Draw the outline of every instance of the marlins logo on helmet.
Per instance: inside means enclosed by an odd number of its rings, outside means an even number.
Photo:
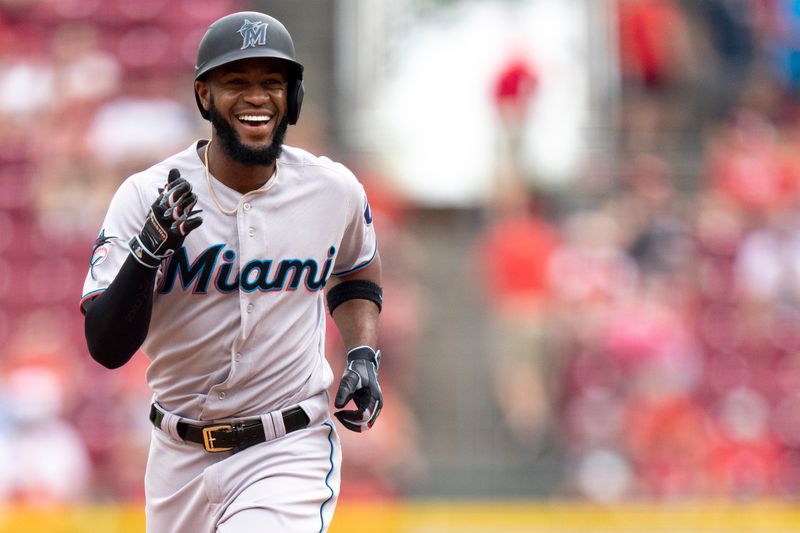
[[[268,24],[262,21],[257,21],[255,22],[245,19],[244,23],[238,31],[243,37],[243,43],[241,47],[242,50],[258,45],[266,45],[267,30]]]

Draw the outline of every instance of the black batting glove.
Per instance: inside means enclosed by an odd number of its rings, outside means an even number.
[[[130,240],[129,248],[135,259],[148,268],[158,268],[162,261],[174,253],[182,244],[186,236],[203,222],[198,210],[193,210],[198,198],[191,190],[191,184],[181,177],[178,169],[172,168],[169,173],[168,181],[164,188],[159,190],[159,196],[152,205],[141,232]]]
[[[380,362],[380,351],[376,351],[366,345],[349,350],[347,358],[348,363],[341,380],[336,396],[334,404],[336,408],[341,409],[352,399],[355,403],[357,410],[341,410],[334,413],[337,418],[347,429],[357,432],[362,432],[372,428],[382,408],[383,399],[377,376]]]

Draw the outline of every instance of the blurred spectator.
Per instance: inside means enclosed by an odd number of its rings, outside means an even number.
[[[692,275],[690,271],[693,254],[691,230],[686,219],[687,209],[683,204],[671,165],[666,159],[650,153],[633,154],[623,172],[621,190],[611,202],[624,234],[624,245],[631,257],[635,260],[642,275],[647,278],[663,277],[667,283],[674,284],[684,282]]]
[[[102,222],[107,202],[124,178],[118,175],[119,169],[110,165],[105,165],[92,158],[75,159],[71,158],[55,158],[42,163],[36,180],[32,185],[35,192],[32,195],[31,207],[35,208],[39,225],[46,230],[51,239],[74,239],[76,235],[90,236],[97,232]]]
[[[56,68],[55,78],[58,89],[58,104],[66,107],[84,102],[99,101],[112,96],[118,91],[122,73],[120,63],[114,56],[100,48],[98,30],[96,26],[85,23],[68,23],[57,28],[52,37],[51,46],[51,56]]]
[[[18,26],[9,29],[3,46],[0,51],[0,114],[17,117],[43,116],[54,105],[57,87],[54,67],[51,59],[43,48],[43,43],[47,43],[43,30],[30,26]]]
[[[89,151],[94,159],[104,163],[119,165],[123,168],[134,167],[138,161],[149,158],[153,154],[165,153],[182,148],[193,132],[197,114],[167,94],[172,86],[165,86],[157,79],[137,79],[131,78],[126,80],[124,93],[102,105],[97,111],[88,127],[87,140]]]
[[[520,151],[526,124],[539,84],[538,73],[526,56],[525,49],[521,48],[511,53],[501,65],[494,81],[493,99],[499,121],[500,130],[499,147],[499,156],[496,163],[499,169],[508,169],[516,179],[520,179],[522,170],[522,155]]]
[[[91,387],[80,390],[70,417],[81,434],[92,462],[93,473],[91,498],[98,501],[144,501],[144,488],[141,481],[141,472],[145,468],[152,426],[146,418],[141,416],[142,411],[147,409],[151,395],[146,385],[145,370],[149,360],[143,353],[137,353],[131,361],[122,368],[111,372],[96,365],[87,369],[87,380]],[[110,403],[114,405],[115,417],[108,416],[108,407]]]
[[[478,237],[473,252],[477,267],[477,275],[483,287],[491,323],[489,364],[492,370],[493,394],[508,431],[524,446],[536,446],[552,427],[553,392],[546,377],[552,373],[548,344],[547,309],[550,292],[548,273],[551,257],[558,244],[560,238],[556,229],[536,212],[535,199],[524,191],[510,190],[505,192],[491,212],[488,225]]]
[[[717,59],[714,70],[708,73],[706,82],[712,88],[708,100],[709,105],[713,106],[712,118],[717,119],[725,117],[730,109],[740,99],[742,87],[748,84],[758,52],[759,26],[763,24],[763,3],[758,0],[705,0],[696,4],[696,8],[700,11],[708,32],[708,39]]]
[[[779,213],[765,218],[764,225],[753,229],[745,235],[737,252],[735,267],[736,283],[739,290],[738,295],[744,301],[800,303],[800,227],[797,223],[797,214]]]
[[[489,223],[478,240],[475,252],[485,284],[489,303],[495,313],[508,317],[541,313],[549,295],[548,267],[551,255],[559,241],[558,230],[538,213],[537,200],[525,191],[506,191],[491,213]]]
[[[548,275],[559,306],[565,314],[575,320],[576,331],[584,330],[589,333],[590,329],[580,324],[581,316],[591,316],[595,309],[601,310],[632,290],[638,274],[637,266],[622,248],[624,241],[620,222],[608,212],[587,210],[573,213],[560,225],[564,238],[562,244],[555,250],[548,267]]]
[[[619,54],[622,74],[623,90],[621,129],[623,148],[627,150],[649,150],[669,147],[676,139],[675,134],[683,129],[689,118],[689,108],[686,90],[694,70],[696,58],[692,54],[692,42],[686,16],[680,4],[674,0],[618,0]]]
[[[719,132],[710,138],[707,152],[709,177],[712,185],[721,193],[748,211],[763,212],[786,207],[796,198],[798,183],[793,183],[791,176],[782,163],[776,128],[766,117],[757,112],[739,108],[722,126]]]
[[[662,500],[680,500],[705,491],[705,477],[698,465],[703,464],[710,442],[706,426],[705,410],[702,405],[695,403],[689,396],[678,395],[659,398],[648,397],[632,399],[629,403],[629,415],[625,435],[630,455],[635,464],[638,493],[647,498]]]
[[[9,418],[9,425],[4,428],[0,456],[0,495],[4,500],[40,507],[56,506],[64,502],[79,502],[85,499],[90,479],[90,466],[84,443],[77,431],[61,417],[64,391],[70,384],[61,381],[50,368],[42,366],[31,368],[19,368],[5,375],[2,380],[5,409]]]
[[[80,372],[58,316],[50,312],[41,311],[30,315],[27,320],[18,322],[15,334],[2,350],[0,373],[0,415],[4,419],[2,440],[0,447],[0,496],[7,500],[35,506],[55,506],[65,502],[79,502],[87,496],[90,487],[91,469],[85,443],[76,429],[66,420],[66,415],[73,405],[76,383],[80,383]]]
[[[715,437],[710,450],[707,466],[711,486],[707,489],[710,496],[721,496],[748,499],[774,495],[779,492],[779,481],[782,469],[780,449],[769,426],[769,408],[764,398],[754,391],[746,388],[739,388],[728,391],[723,398],[714,417],[715,421]]]

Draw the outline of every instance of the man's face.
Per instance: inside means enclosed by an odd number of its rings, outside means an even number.
[[[253,58],[235,62],[210,71],[204,80],[195,83],[202,103],[209,113],[209,117],[223,148],[231,158],[243,164],[271,165],[280,153],[288,124],[288,113],[287,76],[279,59]]]

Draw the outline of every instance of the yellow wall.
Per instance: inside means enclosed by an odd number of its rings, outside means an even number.
[[[800,504],[776,503],[703,503],[662,506],[648,504],[605,507],[563,503],[537,503],[432,502],[416,504],[391,505],[383,504],[342,504],[338,507],[330,533],[665,533],[800,533]],[[128,507],[95,507],[42,510],[11,508],[0,508],[0,533],[140,533],[144,531],[144,519],[140,506]]]

